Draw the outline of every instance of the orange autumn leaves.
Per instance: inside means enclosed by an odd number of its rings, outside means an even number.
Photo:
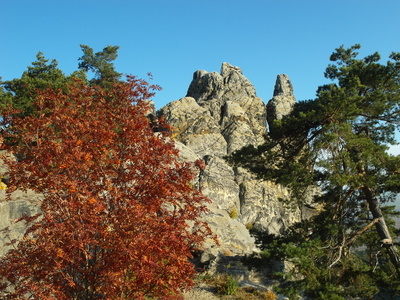
[[[161,133],[154,133],[146,114],[153,110],[148,100],[152,97],[155,87],[140,79],[130,76],[126,82],[118,82],[108,89],[97,86],[88,86],[77,80],[68,86],[67,91],[50,90],[40,91],[35,105],[37,112],[24,118],[12,113],[4,115],[4,121],[11,125],[7,139],[17,141],[7,146],[20,159],[8,162],[10,166],[10,192],[16,189],[31,189],[43,193],[44,197],[41,207],[42,215],[32,221],[26,234],[27,238],[1,259],[0,277],[4,283],[0,287],[4,292],[8,284],[13,286],[13,292],[9,295],[10,299],[22,299],[31,295],[37,299],[141,299],[145,297],[176,298],[182,289],[191,285],[195,271],[188,259],[195,248],[200,246],[210,232],[208,227],[198,219],[206,210],[205,204],[208,200],[190,184],[195,179],[197,170],[203,166],[201,162],[192,164],[179,162],[176,149],[166,130]],[[161,119],[157,124],[166,126]],[[189,222],[197,225],[189,228]]]

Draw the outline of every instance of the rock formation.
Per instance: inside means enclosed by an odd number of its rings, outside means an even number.
[[[234,168],[225,161],[224,156],[250,144],[256,146],[263,142],[267,133],[267,119],[272,121],[290,112],[295,100],[291,84],[286,75],[279,75],[276,84],[273,99],[269,102],[268,109],[272,115],[267,117],[267,108],[261,99],[257,97],[254,87],[243,75],[241,69],[223,62],[220,73],[200,70],[195,72],[187,93],[186,97],[172,102],[163,107],[158,113],[164,115],[169,124],[173,126],[173,135],[180,146],[182,156],[189,158],[202,158],[205,162],[206,166],[199,179],[199,185],[203,193],[211,199],[210,213],[206,218],[214,232],[219,236],[222,250],[226,249],[235,254],[250,253],[255,248],[254,241],[249,235],[248,228],[253,227],[266,231],[271,234],[278,234],[286,227],[300,219],[300,211],[288,209],[278,199],[288,197],[288,191],[284,188],[271,182],[259,180],[247,171],[241,168]]]
[[[286,189],[271,182],[257,179],[246,170],[229,165],[225,160],[225,156],[247,145],[257,146],[263,142],[267,133],[267,123],[279,118],[290,112],[295,100],[290,82],[286,75],[278,75],[273,98],[267,106],[256,95],[254,87],[243,75],[241,69],[223,62],[220,73],[196,70],[185,97],[170,103],[159,111],[173,127],[173,138],[177,141],[176,145],[183,160],[192,161],[202,158],[207,166],[198,177],[198,186],[212,201],[209,207],[211,211],[205,218],[214,232],[219,237],[220,247],[210,243],[202,259],[206,260],[211,259],[219,253],[230,254],[249,254],[256,249],[255,240],[250,236],[248,228],[253,227],[264,230],[271,234],[278,234],[285,228],[300,218],[300,210],[290,210],[278,200],[289,196]],[[11,238],[20,238],[25,229],[19,224],[14,224],[13,220],[24,214],[33,214],[37,212],[37,201],[40,201],[40,195],[19,192],[9,201],[4,201],[4,195],[0,195],[0,228],[9,227],[11,231]],[[1,245],[8,241],[3,234],[0,238]],[[1,247],[0,256],[8,249]]]

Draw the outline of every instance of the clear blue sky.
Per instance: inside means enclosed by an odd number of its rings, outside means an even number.
[[[362,46],[360,53],[363,57],[378,50],[385,60],[392,51],[400,52],[400,0],[201,0],[140,0],[0,0],[1,45],[0,50],[0,75],[3,80],[18,78],[34,60],[38,51],[44,52],[46,58],[57,60],[61,69],[68,75],[77,69],[78,59],[81,55],[80,44],[86,44],[98,51],[109,45],[120,45],[119,56],[115,64],[119,72],[145,77],[148,71],[154,75],[154,82],[164,87],[154,98],[157,108],[185,96],[194,71],[201,69],[218,72],[223,61],[242,68],[244,74],[254,85],[258,95],[266,102],[271,98],[276,75],[282,73],[288,74],[292,81],[296,97],[300,100],[314,98],[316,87],[328,81],[322,76],[330,55],[340,45],[350,46],[359,42]]]

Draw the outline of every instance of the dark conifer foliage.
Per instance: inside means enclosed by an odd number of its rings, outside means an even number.
[[[395,129],[399,130],[400,110],[400,53],[392,53],[386,63],[381,63],[379,54],[375,53],[364,58],[358,58],[359,44],[348,48],[338,47],[330,58],[331,62],[325,72],[325,76],[334,82],[318,88],[316,99],[297,103],[291,114],[273,123],[274,133],[265,144],[256,149],[251,147],[237,152],[229,158],[231,162],[247,167],[260,176],[285,185],[292,191],[292,205],[301,206],[307,198],[303,196],[317,187],[321,192],[313,199],[322,212],[319,216],[306,222],[306,227],[295,229],[276,245],[282,257],[295,262],[294,272],[302,279],[296,282],[297,291],[304,291],[316,299],[327,299],[323,294],[335,294],[339,300],[348,297],[367,298],[391,285],[387,277],[398,283],[400,278],[400,256],[394,241],[397,234],[390,220],[394,213],[381,205],[391,202],[400,191],[400,158],[388,154],[388,145],[395,143]],[[370,260],[355,253],[356,248],[368,245]],[[370,289],[356,288],[356,284],[361,282],[366,286],[376,286]],[[344,285],[343,278],[352,283]],[[368,241],[363,236],[368,236]]]

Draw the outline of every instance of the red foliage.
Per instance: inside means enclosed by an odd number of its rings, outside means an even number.
[[[153,96],[152,90],[156,87],[134,77],[130,77],[127,82],[116,83],[112,89],[106,90],[99,87],[88,87],[78,80],[70,85],[67,93],[55,90],[41,91],[36,102],[37,112],[30,117],[20,118],[15,115],[11,117],[12,131],[19,139],[10,149],[20,158],[15,162],[9,162],[11,179],[9,189],[32,189],[45,195],[41,207],[42,214],[31,223],[23,240],[1,260],[0,277],[15,288],[8,299],[142,299],[146,296],[171,299],[179,296],[181,290],[191,286],[195,271],[188,259],[193,248],[200,247],[205,238],[210,235],[208,227],[197,219],[206,211],[205,204],[208,200],[191,185],[201,164],[180,163],[177,159],[178,152],[165,132],[154,134],[146,115],[153,109],[147,100]]]

